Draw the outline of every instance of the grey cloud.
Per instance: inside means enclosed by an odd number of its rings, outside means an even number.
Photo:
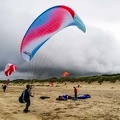
[[[60,76],[63,71],[67,71],[71,73],[71,76],[87,75],[94,74],[102,74],[107,73],[118,72],[120,69],[117,67],[120,63],[119,61],[120,57],[116,56],[119,54],[119,45],[116,39],[109,33],[108,33],[96,28],[88,28],[88,33],[83,34],[75,28],[75,33],[73,32],[74,35],[68,35],[70,36],[65,35],[70,33],[69,32],[73,31],[72,27],[70,31],[64,31],[64,33],[60,33],[51,39],[41,48],[35,56],[33,60],[30,64],[31,64],[31,68],[29,68],[35,75],[40,77],[46,75],[50,77],[52,76],[56,76],[60,77]],[[60,38],[59,40],[57,39]]]
[[[62,4],[69,5],[74,9],[78,15],[82,16],[82,18],[85,23],[87,30],[85,34],[76,27],[70,27],[65,29],[61,31],[55,35],[45,44],[40,48],[34,57],[29,63],[22,59],[20,52],[20,45],[23,37],[25,33],[29,26],[38,15],[42,12],[49,7],[57,4],[61,4],[61,1],[57,2],[53,0],[55,2],[46,2],[40,1],[40,3],[27,0],[28,1],[19,1],[13,0],[9,1],[7,0],[0,2],[0,8],[1,14],[0,21],[1,19],[0,26],[1,26],[0,35],[0,79],[8,78],[4,74],[4,68],[7,63],[13,63],[18,66],[18,70],[10,77],[11,79],[22,78],[41,78],[56,77],[60,77],[63,71],[68,71],[71,76],[90,75],[109,73],[116,73],[120,72],[120,59],[119,55],[120,47],[119,49],[120,44],[119,41],[112,32],[108,31],[101,27],[95,27],[94,24],[100,24],[98,23],[109,25],[119,25],[120,16],[118,15],[119,9],[119,0],[113,1],[114,0],[109,1],[107,0],[103,2],[94,0],[91,2],[87,0],[81,2],[80,6],[78,1],[72,1],[70,2],[62,1]],[[110,30],[112,31],[112,27]]]

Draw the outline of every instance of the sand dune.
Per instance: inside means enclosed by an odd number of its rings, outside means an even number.
[[[50,84],[46,83],[45,82],[43,87],[40,83],[35,83],[33,87],[32,92],[34,93],[34,97],[31,100],[30,112],[28,113],[23,113],[23,108],[24,110],[25,104],[18,103],[18,98],[25,87],[25,85],[17,85],[19,84],[14,85],[10,84],[7,89],[5,93],[4,93],[1,88],[0,93],[1,94],[0,101],[0,120],[120,120],[120,83],[113,83],[115,84],[109,83],[103,83],[101,86],[97,83],[90,84],[80,83],[81,87],[79,88],[78,89],[78,95],[81,95],[86,93],[91,95],[91,98],[85,99],[73,100],[61,101],[57,101],[56,98],[60,95],[67,94],[71,96],[73,96],[74,95],[73,90],[73,86],[77,86],[79,84],[77,83],[69,83],[68,81],[67,85],[58,83],[58,84],[55,83],[53,87],[51,86],[47,86]],[[40,96],[49,96],[50,98],[44,100],[40,99]]]

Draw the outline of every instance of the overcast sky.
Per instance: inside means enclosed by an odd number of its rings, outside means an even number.
[[[67,71],[70,73],[70,76],[93,75],[101,74],[105,74],[120,73],[120,13],[120,0],[60,0],[0,0],[0,60],[0,79],[4,79],[11,78],[9,79],[32,78],[38,78],[61,77],[62,72]],[[76,27],[69,27],[61,31],[55,35],[38,50],[31,62],[28,62],[22,59],[20,52],[20,45],[26,31],[33,21],[43,12],[47,9],[51,7],[58,5],[65,5],[71,7],[80,17],[84,23],[86,27],[86,33],[84,33]],[[17,71],[13,73],[9,78],[4,75],[4,70],[7,63],[13,63],[18,67]]]

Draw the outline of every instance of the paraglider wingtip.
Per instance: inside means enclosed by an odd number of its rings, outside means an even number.
[[[82,32],[86,33],[86,27],[85,30]]]
[[[77,27],[85,33],[86,32],[86,28],[83,22],[76,13],[74,17],[75,24],[76,22]]]

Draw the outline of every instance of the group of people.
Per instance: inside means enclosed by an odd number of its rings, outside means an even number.
[[[28,109],[31,103],[30,101],[30,97],[34,97],[34,96],[31,91],[32,87],[31,85],[27,84],[26,87],[26,89],[22,92],[21,97],[24,96],[24,102],[26,103],[25,109],[22,111],[26,113],[30,111],[29,109]],[[76,87],[72,87],[74,88],[74,96],[77,100],[77,88]],[[3,92],[7,91],[6,90],[7,86],[7,84],[4,84],[3,86],[2,84]],[[23,94],[24,92],[24,95]]]
[[[30,111],[28,108],[29,108],[30,104],[30,97],[34,97],[34,96],[31,92],[32,87],[28,84],[27,86],[26,84],[26,89],[24,90],[25,94],[24,100],[26,104],[25,109],[22,111],[26,113]],[[72,87],[74,88],[74,96],[77,100],[77,88],[76,87]]]
[[[34,97],[34,96],[31,92],[32,86],[28,84],[27,83],[26,88],[24,91],[24,101],[26,104],[25,109],[23,111],[26,113],[30,111],[28,109],[31,103],[30,101],[30,97]],[[5,82],[2,86],[3,92],[6,92],[7,87],[9,83],[9,79],[6,81]],[[23,95],[23,92],[22,93]]]

